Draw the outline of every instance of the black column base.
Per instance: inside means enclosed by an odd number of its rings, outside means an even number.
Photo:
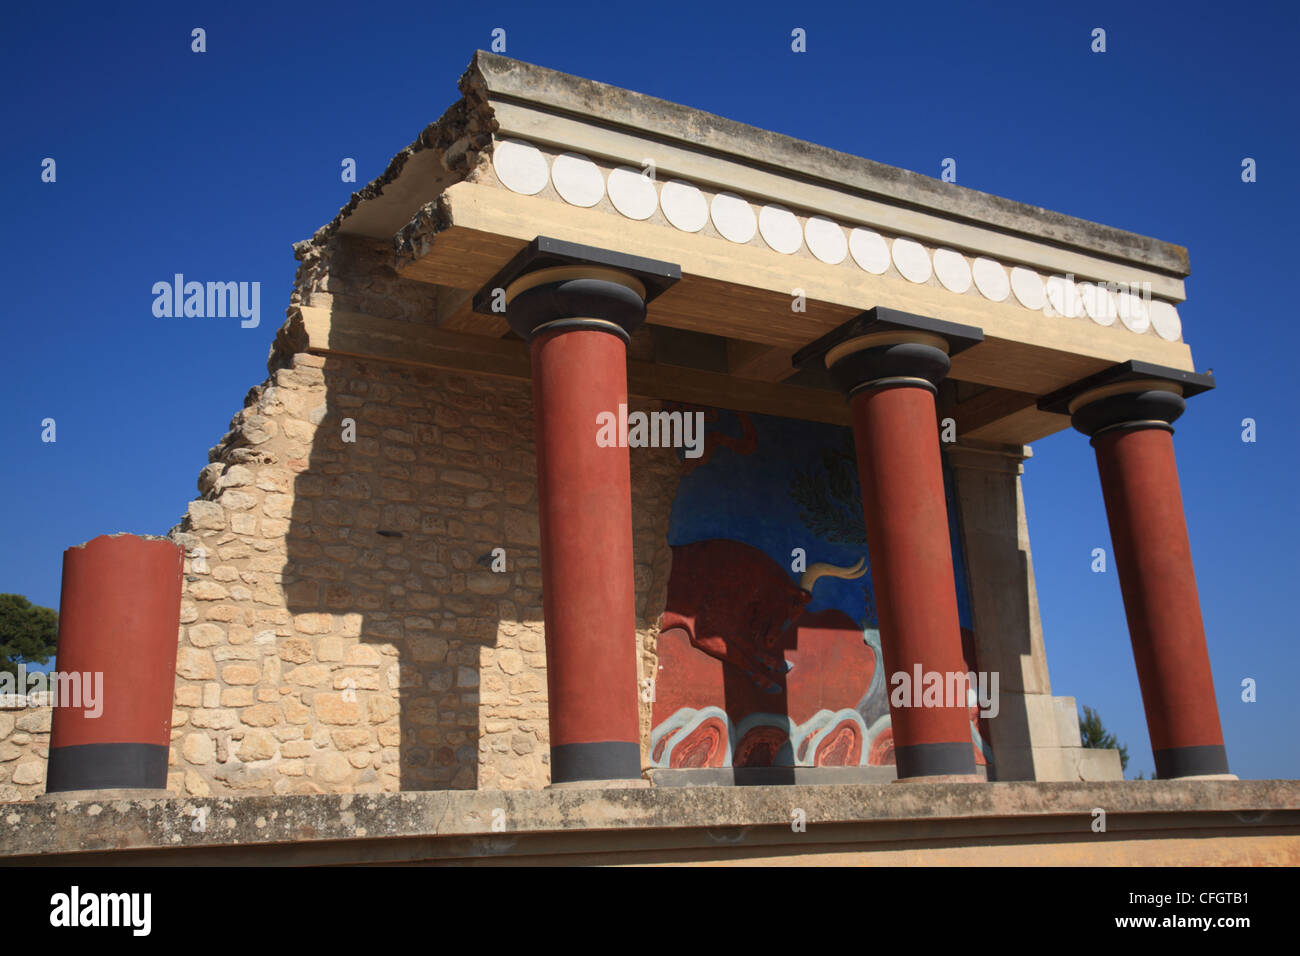
[[[604,742],[578,743],[551,746],[550,750],[551,762],[551,780],[553,784],[568,783],[583,781],[620,780],[641,780],[641,765],[639,743],[619,741]]]
[[[1224,745],[1205,745],[1166,749],[1154,751],[1156,776],[1160,779],[1169,779],[1181,777],[1230,773]]]
[[[50,748],[46,778],[46,792],[113,789],[166,789],[169,752],[168,746],[140,743],[101,743]]]
[[[894,750],[895,762],[899,779],[928,776],[953,775],[975,775],[975,768],[972,742],[966,741],[959,743],[937,743],[896,746]]]

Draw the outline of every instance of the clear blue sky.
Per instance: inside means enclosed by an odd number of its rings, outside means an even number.
[[[4,314],[1,588],[57,608],[62,549],[104,532],[166,532],[195,494],[195,478],[249,387],[264,379],[266,351],[287,303],[295,268],[290,246],[330,219],[355,188],[339,180],[341,158],[354,157],[364,183],[457,97],[455,83],[473,53],[503,27],[510,56],[621,86],[937,177],[944,157],[956,158],[958,183],[1188,246],[1193,268],[1181,317],[1199,369],[1213,367],[1219,389],[1192,401],[1175,439],[1230,765],[1242,777],[1300,777],[1300,644],[1297,640],[1296,363],[1297,173],[1297,4],[1280,2],[1230,6],[1197,3],[797,4],[411,4],[388,8],[354,2],[298,4],[18,5],[8,9],[1,43]],[[1129,775],[1153,767],[1116,575],[1090,572],[1090,550],[1110,545],[1092,451],[1083,436],[1068,431],[1038,443],[1024,479],[1053,690],[1094,706],[1132,752]],[[243,330],[235,320],[155,320],[150,286],[174,275],[262,282],[262,326]],[[207,29],[207,53],[190,53],[191,28]],[[1242,418],[1257,419],[1258,443],[1240,441]],[[1240,682],[1258,681],[1258,703],[1240,702]],[[792,28],[807,30],[807,53],[790,52]],[[1107,30],[1107,53],[1090,52],[1092,28]],[[57,443],[41,443],[41,419],[57,420]],[[1242,158],[1257,160],[1258,182],[1241,182]],[[57,160],[57,183],[40,182],[43,158]]]

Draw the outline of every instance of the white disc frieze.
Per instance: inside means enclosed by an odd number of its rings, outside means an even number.
[[[570,204],[581,207],[590,207],[596,205],[605,194],[605,184],[603,175],[600,170],[590,159],[575,153],[565,153],[556,157],[551,166],[551,180],[560,196]]]
[[[790,254],[796,253],[803,243],[802,229],[796,216],[788,209],[775,205],[764,205],[760,211],[758,218],[758,228],[763,239],[768,246],[779,253]]]
[[[1014,267],[1011,272],[1011,287],[1016,297],[1022,305],[1029,309],[1037,311],[1042,309],[1046,301],[1042,279],[1035,271],[1020,267]]]
[[[1005,268],[1000,263],[985,257],[979,257],[974,260],[972,270],[974,282],[980,294],[991,301],[1000,302],[1006,300],[1010,293],[1010,285]]]
[[[663,185],[660,195],[660,205],[667,219],[674,227],[686,232],[697,232],[702,229],[709,217],[709,209],[708,204],[700,190],[691,184],[678,180],[671,180]]]
[[[622,166],[614,169],[610,172],[607,185],[609,197],[616,210],[625,217],[635,220],[644,220],[652,216],[658,205],[658,196],[653,182],[639,170],[633,167]]]
[[[1116,296],[1117,311],[1122,324],[1131,331],[1140,334],[1145,333],[1150,327],[1150,320],[1146,304],[1140,296],[1129,291],[1120,291]]]
[[[972,281],[970,268],[964,256],[954,250],[943,248],[935,250],[933,258],[934,271],[941,284],[950,291],[962,295],[970,288]]]
[[[905,278],[914,283],[921,284],[928,281],[932,273],[930,257],[922,245],[912,240],[901,237],[894,239],[892,246],[892,258],[897,269]]]
[[[1085,311],[1091,320],[1102,326],[1109,326],[1114,324],[1117,314],[1116,306],[1113,296],[1105,287],[1089,283],[1080,283],[1079,288]]]
[[[752,208],[744,199],[732,193],[724,192],[715,195],[711,204],[711,218],[716,229],[725,238],[733,242],[742,244],[747,243],[754,237],[757,229],[757,221]]]
[[[515,140],[505,140],[496,144],[493,153],[493,168],[499,180],[511,191],[525,195],[533,195],[544,189],[549,177],[547,162],[541,151],[531,144]]]
[[[842,262],[848,253],[848,245],[842,228],[831,220],[821,216],[812,216],[807,221],[805,228],[805,238],[809,249],[819,260],[832,265]]]
[[[854,228],[849,235],[849,248],[853,258],[858,265],[867,272],[878,275],[882,274],[889,268],[890,256],[888,245],[881,235],[871,230],[863,228]]]
[[[1149,317],[1152,326],[1160,337],[1167,341],[1177,341],[1181,335],[1181,322],[1176,309],[1172,304],[1159,300],[1152,300],[1149,304]]]
[[[1083,306],[1081,297],[1075,284],[1071,279],[1061,276],[1050,276],[1046,282],[1046,293],[1048,301],[1057,314],[1069,318],[1079,318],[1082,314]]]

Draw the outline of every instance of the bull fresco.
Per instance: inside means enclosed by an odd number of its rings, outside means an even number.
[[[652,708],[651,765],[659,768],[884,766],[894,764],[888,699],[851,430],[842,427],[718,409],[705,409],[704,452],[696,459],[681,458],[683,471],[672,510],[668,535],[672,564],[658,640],[658,669]],[[968,668],[975,670],[964,562],[955,525],[952,530],[959,611]],[[978,764],[987,764],[991,755],[982,741],[972,707],[972,743]]]

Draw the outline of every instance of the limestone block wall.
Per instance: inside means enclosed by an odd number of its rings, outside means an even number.
[[[529,383],[373,363],[344,357],[297,354],[256,390],[199,478],[201,493],[172,537],[186,549],[169,788],[194,795],[224,793],[361,792],[455,788],[536,788],[549,782],[546,687],[531,399]],[[646,449],[633,454],[638,589],[644,673],[653,674],[653,634],[668,576],[667,522],[678,466],[672,452]],[[492,569],[498,548],[504,552],[505,571]]]
[[[44,792],[46,767],[49,751],[49,736],[51,725],[51,707],[45,704],[42,695],[0,695],[0,803],[30,800]]]

